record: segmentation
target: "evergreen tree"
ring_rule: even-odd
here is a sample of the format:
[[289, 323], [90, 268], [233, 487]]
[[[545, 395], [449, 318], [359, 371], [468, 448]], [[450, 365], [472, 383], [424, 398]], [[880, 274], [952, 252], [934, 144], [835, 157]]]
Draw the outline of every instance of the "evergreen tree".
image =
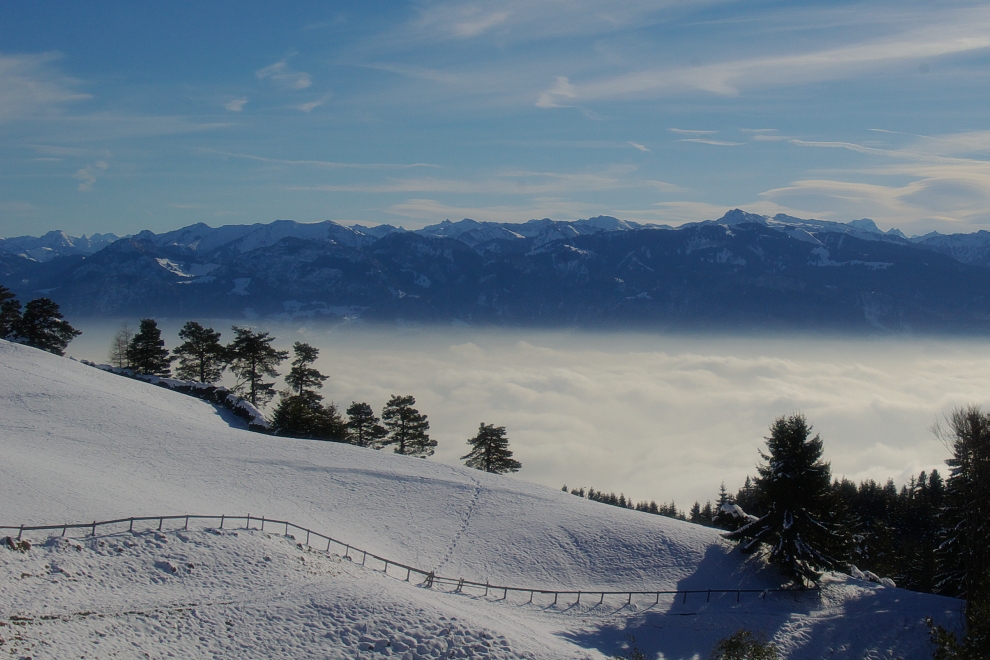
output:
[[127, 351], [133, 336], [132, 332], [125, 322], [115, 334], [111, 342], [111, 347], [108, 356], [111, 365], [120, 368], [128, 368], [131, 366], [127, 356]]
[[802, 414], [778, 418], [770, 427], [770, 436], [766, 439], [769, 454], [759, 453], [766, 464], [759, 466], [755, 487], [759, 492], [767, 512], [756, 520], [729, 534], [727, 538], [739, 540], [742, 552], [753, 552], [763, 544], [769, 545], [769, 558], [796, 582], [817, 581], [820, 576], [819, 569], [836, 569], [842, 566], [848, 551], [849, 537], [833, 518], [837, 499], [831, 496], [830, 466], [822, 461], [823, 444], [819, 436], [809, 439], [811, 429]]
[[265, 382], [265, 377], [275, 378], [279, 375], [275, 368], [288, 357], [288, 352], [276, 350], [271, 345], [274, 340], [267, 332], [255, 332], [249, 328], [242, 328], [232, 326], [236, 338], [226, 347], [227, 363], [238, 380], [235, 389], [242, 394], [246, 394], [249, 401], [256, 406], [267, 404], [275, 395], [274, 382]]
[[382, 441], [387, 434], [387, 430], [380, 424], [380, 420], [374, 413], [370, 405], [363, 402], [354, 402], [345, 410], [348, 417], [347, 425], [349, 441], [358, 446], [380, 449], [382, 445]]
[[176, 377], [183, 380], [190, 380], [205, 383], [214, 383], [220, 380], [225, 364], [225, 348], [220, 342], [221, 333], [205, 327], [194, 321], [187, 321], [177, 334], [183, 343], [173, 349], [173, 355], [179, 362], [176, 372]]
[[491, 473], [500, 474], [519, 471], [522, 463], [512, 458], [513, 452], [508, 449], [508, 441], [505, 427], [495, 427], [491, 424], [480, 423], [477, 435], [467, 441], [472, 448], [468, 454], [462, 457], [466, 466]]
[[10, 290], [0, 284], [0, 339], [13, 339], [14, 334], [21, 318], [21, 304]]
[[291, 363], [292, 367], [285, 379], [286, 383], [295, 391], [297, 395], [301, 395], [305, 392], [322, 388], [324, 381], [328, 378], [312, 366], [319, 354], [319, 349], [307, 344], [296, 341], [293, 346], [294, 359]]
[[[990, 415], [976, 405], [954, 410], [948, 418], [948, 431], [940, 429], [940, 436], [953, 454], [946, 462], [951, 472], [945, 483], [944, 507], [942, 513], [942, 542], [937, 551], [939, 570], [937, 589], [941, 593], [967, 600], [966, 635], [960, 647], [967, 652], [990, 649]], [[980, 657], [976, 655], [961, 654], [957, 657]]]
[[161, 337], [161, 332], [154, 319], [141, 319], [138, 332], [133, 336], [127, 350], [126, 356], [132, 368], [139, 373], [167, 377], [171, 375], [170, 366], [173, 358], [164, 346], [164, 341]]
[[417, 456], [424, 458], [433, 454], [437, 441], [431, 439], [426, 432], [430, 427], [426, 417], [413, 407], [415, 400], [411, 395], [401, 396], [393, 395], [384, 408], [381, 417], [383, 423], [388, 432], [388, 436], [382, 441], [382, 445], [395, 445], [394, 453]]
[[277, 435], [290, 437], [341, 442], [346, 442], [347, 436], [346, 425], [334, 403], [322, 404], [320, 395], [310, 391], [305, 391], [301, 394], [292, 395], [287, 392], [283, 394], [272, 415], [271, 423]]
[[18, 342], [58, 355], [64, 355], [64, 350], [70, 341], [81, 333], [64, 320], [57, 304], [49, 298], [40, 298], [28, 302], [21, 317], [17, 322], [13, 334]]

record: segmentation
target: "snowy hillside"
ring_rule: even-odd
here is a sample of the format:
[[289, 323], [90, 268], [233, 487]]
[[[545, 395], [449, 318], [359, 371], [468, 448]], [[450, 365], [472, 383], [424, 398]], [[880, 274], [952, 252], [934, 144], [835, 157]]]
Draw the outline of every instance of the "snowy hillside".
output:
[[[754, 558], [744, 559], [715, 530], [597, 503], [511, 478], [351, 446], [268, 437], [231, 427], [234, 422], [207, 403], [0, 340], [0, 525], [78, 522], [130, 516], [192, 513], [266, 516], [290, 520], [394, 560], [446, 575], [532, 588], [594, 590], [761, 589], [779, 586], [781, 578]], [[591, 603], [503, 602], [494, 597], [437, 593], [301, 547], [286, 539], [253, 530], [219, 534], [198, 530], [116, 534], [91, 540], [50, 542], [23, 553], [0, 548], [0, 625], [1, 649], [35, 657], [96, 656], [137, 654], [242, 657], [358, 657], [358, 651], [402, 657], [603, 657], [615, 652], [628, 631], [653, 658], [705, 657], [715, 640], [742, 625], [767, 632], [793, 658], [827, 657], [840, 649], [849, 657], [928, 657], [925, 615], [956, 628], [960, 603], [835, 576], [821, 594], [732, 598]]]

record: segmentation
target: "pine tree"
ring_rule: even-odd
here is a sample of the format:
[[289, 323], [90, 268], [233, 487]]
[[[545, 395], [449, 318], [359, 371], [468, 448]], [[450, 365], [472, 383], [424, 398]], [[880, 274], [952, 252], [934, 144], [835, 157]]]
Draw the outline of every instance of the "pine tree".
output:
[[17, 322], [13, 334], [17, 341], [36, 348], [58, 355], [64, 355], [64, 350], [70, 341], [81, 333], [64, 320], [57, 304], [49, 298], [40, 298], [28, 302], [24, 309], [24, 313]]
[[766, 464], [757, 467], [760, 475], [754, 482], [766, 511], [763, 516], [726, 536], [739, 541], [742, 552], [753, 552], [765, 544], [769, 547], [769, 558], [796, 582], [817, 581], [820, 577], [819, 569], [836, 569], [842, 567], [848, 551], [849, 537], [833, 518], [837, 500], [831, 496], [830, 464], [822, 462], [823, 444], [819, 436], [809, 439], [811, 428], [802, 414], [778, 418], [771, 426], [767, 444], [769, 454], [759, 453]]
[[245, 395], [254, 406], [267, 404], [275, 395], [274, 382], [264, 381], [265, 376], [273, 378], [279, 375], [275, 368], [288, 357], [288, 352], [276, 350], [271, 345], [274, 340], [267, 332], [255, 332], [249, 328], [242, 328], [232, 326], [236, 338], [226, 348], [227, 362], [231, 370], [238, 379], [235, 389]]
[[285, 379], [286, 383], [300, 395], [307, 391], [322, 388], [324, 381], [328, 378], [312, 366], [319, 354], [319, 349], [307, 344], [296, 341], [293, 346], [295, 358], [291, 363], [292, 367]]
[[12, 339], [21, 318], [21, 304], [10, 290], [0, 284], [0, 339]]
[[347, 441], [347, 432], [346, 425], [334, 403], [322, 404], [320, 395], [310, 391], [304, 391], [303, 394], [292, 395], [284, 392], [272, 415], [271, 423], [277, 435], [298, 438], [343, 442]]
[[402, 396], [393, 395], [384, 408], [381, 417], [383, 423], [388, 432], [388, 436], [383, 440], [382, 445], [395, 445], [395, 453], [420, 457], [424, 458], [433, 454], [437, 441], [431, 439], [426, 432], [429, 428], [429, 423], [425, 415], [412, 407], [415, 403], [414, 397], [410, 395]]
[[133, 333], [125, 322], [115, 334], [111, 342], [111, 347], [108, 353], [108, 358], [111, 365], [120, 368], [128, 368], [131, 366], [127, 356], [127, 350], [133, 337]]
[[508, 441], [505, 427], [495, 427], [491, 424], [480, 423], [477, 435], [467, 441], [472, 448], [468, 454], [462, 457], [466, 466], [487, 472], [498, 474], [518, 471], [521, 467], [521, 463], [512, 458], [513, 452], [508, 449]]
[[178, 334], [183, 343], [173, 349], [173, 355], [179, 362], [175, 375], [178, 379], [197, 381], [203, 383], [214, 383], [220, 380], [225, 364], [225, 348], [220, 342], [221, 333], [205, 327], [194, 321], [187, 321]]
[[173, 358], [164, 346], [160, 331], [155, 320], [151, 319], [141, 319], [138, 333], [133, 336], [127, 350], [127, 359], [133, 369], [139, 373], [167, 377], [171, 375], [170, 366]]
[[358, 446], [380, 449], [382, 445], [382, 441], [387, 434], [386, 429], [379, 424], [380, 420], [374, 413], [370, 405], [363, 402], [353, 402], [346, 410], [348, 418], [347, 425], [349, 441]]

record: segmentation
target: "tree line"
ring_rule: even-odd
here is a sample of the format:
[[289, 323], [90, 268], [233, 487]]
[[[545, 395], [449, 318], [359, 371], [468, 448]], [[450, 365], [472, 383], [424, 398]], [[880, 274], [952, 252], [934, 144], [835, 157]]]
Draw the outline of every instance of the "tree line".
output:
[[[221, 333], [193, 321], [186, 322], [178, 333], [181, 343], [170, 352], [166, 347], [156, 320], [142, 318], [135, 334], [125, 324], [112, 340], [109, 358], [114, 366], [161, 377], [172, 377], [172, 363], [176, 361], [175, 378], [210, 384], [217, 383], [228, 369], [236, 380], [234, 389], [255, 406], [264, 406], [278, 396], [270, 421], [275, 433], [282, 436], [347, 443], [374, 449], [393, 447], [395, 453], [424, 458], [433, 455], [438, 442], [428, 434], [430, 426], [427, 416], [415, 408], [416, 400], [412, 395], [392, 395], [378, 416], [368, 402], [354, 402], [342, 413], [333, 401], [325, 402], [320, 390], [328, 378], [315, 367], [320, 349], [299, 341], [293, 344], [290, 368], [284, 379], [286, 388], [279, 392], [273, 379], [279, 376], [278, 368], [290, 355], [288, 351], [275, 349], [273, 335], [233, 325], [234, 339], [226, 344], [220, 343]], [[518, 471], [521, 467], [509, 448], [505, 427], [481, 423], [477, 435], [467, 441], [471, 449], [462, 459], [468, 467], [496, 474]]]
[[58, 355], [63, 355], [68, 343], [82, 333], [65, 321], [58, 305], [49, 298], [45, 297], [32, 300], [23, 305], [9, 289], [0, 284], [0, 339], [28, 345]]
[[[806, 586], [817, 582], [825, 570], [840, 570], [877, 579], [876, 574], [893, 577], [900, 587], [966, 599], [966, 633], [962, 640], [929, 621], [938, 660], [985, 658], [990, 645], [990, 413], [974, 405], [953, 411], [935, 433], [950, 451], [947, 479], [936, 470], [920, 473], [899, 490], [891, 479], [882, 485], [868, 479], [858, 485], [846, 479], [832, 480], [830, 464], [822, 460], [825, 445], [802, 414], [780, 417], [771, 424], [757, 477], [749, 478], [734, 496], [722, 484], [715, 505], [694, 503], [687, 520], [723, 529], [745, 554], [761, 552], [797, 585]], [[672, 502], [665, 513], [654, 502], [633, 504], [630, 498], [580, 488], [570, 493], [614, 505], [681, 518]]]

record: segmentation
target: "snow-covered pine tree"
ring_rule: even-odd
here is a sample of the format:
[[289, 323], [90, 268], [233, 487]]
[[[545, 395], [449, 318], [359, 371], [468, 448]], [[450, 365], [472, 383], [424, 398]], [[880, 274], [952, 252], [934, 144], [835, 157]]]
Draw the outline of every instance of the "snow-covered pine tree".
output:
[[173, 359], [168, 350], [164, 346], [160, 331], [155, 320], [151, 319], [141, 319], [138, 332], [132, 338], [127, 350], [127, 358], [131, 367], [139, 373], [167, 377], [171, 375], [170, 365]]
[[815, 582], [821, 577], [820, 569], [836, 569], [844, 567], [850, 541], [848, 533], [836, 519], [834, 508], [836, 499], [831, 496], [829, 464], [822, 461], [823, 443], [818, 435], [809, 439], [811, 428], [802, 414], [780, 417], [770, 426], [770, 436], [766, 438], [768, 453], [759, 452], [766, 464], [758, 467], [759, 475], [753, 484], [767, 513], [726, 536], [740, 542], [740, 548], [744, 553], [754, 552], [765, 544], [769, 549], [769, 558], [797, 583]]
[[183, 343], [173, 349], [173, 355], [180, 361], [175, 371], [177, 377], [184, 380], [192, 380], [204, 383], [214, 383], [220, 380], [225, 364], [225, 348], [220, 342], [221, 333], [190, 320], [180, 330], [178, 334]]
[[431, 439], [427, 433], [430, 426], [426, 416], [413, 407], [415, 400], [413, 396], [409, 395], [401, 396], [393, 395], [387, 403], [382, 412], [381, 419], [388, 432], [388, 436], [382, 441], [382, 445], [395, 445], [395, 453], [420, 457], [424, 458], [432, 455], [437, 444], [436, 440]]
[[348, 438], [351, 443], [360, 446], [381, 449], [383, 440], [387, 434], [387, 430], [379, 423], [380, 419], [374, 413], [370, 405], [364, 402], [353, 402], [346, 410], [348, 420], [346, 424], [348, 432]]
[[468, 454], [461, 457], [466, 466], [487, 472], [498, 474], [518, 471], [521, 467], [521, 463], [512, 458], [513, 452], [509, 450], [505, 427], [496, 427], [492, 424], [481, 423], [477, 435], [467, 441], [472, 448]]

